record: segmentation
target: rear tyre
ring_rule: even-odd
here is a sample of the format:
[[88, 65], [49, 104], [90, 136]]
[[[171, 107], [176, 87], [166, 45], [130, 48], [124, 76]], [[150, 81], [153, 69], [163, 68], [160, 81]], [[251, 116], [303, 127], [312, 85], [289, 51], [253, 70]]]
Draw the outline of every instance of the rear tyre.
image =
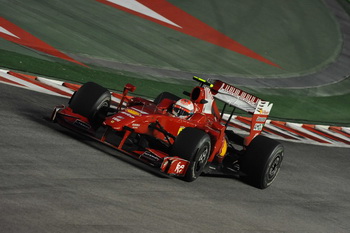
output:
[[247, 176], [241, 176], [242, 180], [251, 185], [260, 189], [264, 189], [271, 185], [274, 180], [279, 172], [282, 162], [284, 155], [284, 149], [282, 145], [278, 142], [272, 139], [260, 135], [255, 137], [248, 147], [245, 153], [240, 160], [240, 170]]
[[108, 109], [110, 105], [111, 99], [111, 95], [109, 91], [105, 88], [93, 82], [88, 82], [82, 85], [80, 89], [74, 93], [69, 102], [69, 106], [73, 111], [73, 112], [81, 115], [89, 119], [90, 123], [96, 123], [100, 121], [105, 118]]
[[195, 128], [186, 127], [188, 128], [183, 129], [176, 139], [170, 153], [173, 156], [178, 156], [191, 162], [183, 179], [186, 181], [190, 182], [195, 180], [199, 177], [207, 163], [211, 150], [211, 143], [209, 135], [203, 131]]

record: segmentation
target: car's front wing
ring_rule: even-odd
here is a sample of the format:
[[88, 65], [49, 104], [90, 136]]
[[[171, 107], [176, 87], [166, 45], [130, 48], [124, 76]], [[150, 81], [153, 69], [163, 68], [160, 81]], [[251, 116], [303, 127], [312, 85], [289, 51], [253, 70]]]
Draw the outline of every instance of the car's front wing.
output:
[[62, 105], [55, 107], [51, 116], [51, 121], [55, 122], [64, 127], [89, 137], [131, 156], [149, 165], [158, 169], [162, 172], [169, 175], [174, 176], [181, 177], [185, 175], [188, 168], [191, 162], [176, 156], [171, 156], [161, 151], [149, 148], [135, 149], [137, 150], [130, 149], [126, 149], [123, 147], [125, 142], [131, 133], [131, 131], [126, 128], [123, 130], [125, 131], [122, 138], [120, 142], [116, 145], [107, 141], [108, 134], [113, 131], [111, 128], [107, 127], [104, 128], [102, 133], [96, 131], [99, 131], [92, 126], [91, 126], [87, 118], [74, 113], [68, 108]]

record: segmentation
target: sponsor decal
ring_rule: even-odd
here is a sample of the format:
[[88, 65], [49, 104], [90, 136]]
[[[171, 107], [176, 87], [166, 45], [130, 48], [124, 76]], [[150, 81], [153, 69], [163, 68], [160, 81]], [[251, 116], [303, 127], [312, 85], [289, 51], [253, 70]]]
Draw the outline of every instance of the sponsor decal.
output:
[[116, 122], [120, 122], [121, 120], [117, 117], [113, 117], [111, 123], [114, 123], [116, 120]]
[[130, 108], [133, 109], [141, 113], [142, 114], [146, 115], [148, 114], [150, 114], [139, 109], [137, 109], [133, 107]]
[[167, 1], [165, 0], [95, 0], [97, 1], [115, 8], [137, 16], [151, 21], [161, 25], [172, 29], [210, 43], [232, 51], [276, 67], [281, 68], [281, 67], [264, 57], [241, 44], [215, 29]]
[[78, 61], [77, 61], [56, 49], [33, 35], [14, 24], [4, 18], [0, 17], [0, 37], [17, 44], [36, 50], [47, 54], [53, 56], [87, 67], [86, 65]]
[[137, 116], [141, 116], [141, 113], [132, 109], [129, 108], [125, 110], [127, 112], [133, 115]]
[[248, 103], [255, 106], [260, 99], [259, 98], [248, 93], [235, 87], [230, 85], [226, 83], [222, 83], [221, 88], [220, 86], [219, 92], [228, 94], [233, 96]]
[[254, 131], [262, 131], [264, 124], [260, 123], [256, 123], [254, 126]]
[[114, 116], [111, 121], [111, 123], [119, 122], [125, 118], [121, 116]]
[[260, 122], [264, 122], [268, 119], [265, 117], [257, 117], [257, 120], [255, 121]]
[[259, 112], [261, 115], [269, 115], [269, 112], [271, 112], [263, 109], [260, 109]]
[[256, 109], [254, 113], [255, 114], [265, 115], [269, 115], [270, 112], [273, 106], [273, 103], [271, 103], [267, 101], [260, 100]]
[[177, 134], [178, 136], [182, 130], [186, 128], [185, 126], [180, 126]]
[[185, 164], [180, 163], [182, 162], [178, 162], [174, 171], [176, 174], [182, 174], [183, 170], [184, 172]]
[[134, 115], [131, 114], [127, 112], [121, 112], [121, 114], [123, 114], [131, 118], [135, 118]]

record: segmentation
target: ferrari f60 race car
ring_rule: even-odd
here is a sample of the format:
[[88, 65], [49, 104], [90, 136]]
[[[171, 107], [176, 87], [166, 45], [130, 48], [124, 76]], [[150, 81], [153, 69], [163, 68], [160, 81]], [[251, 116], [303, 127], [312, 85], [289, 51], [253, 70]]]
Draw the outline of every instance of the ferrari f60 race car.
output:
[[[93, 82], [89, 82], [81, 86], [70, 99], [67, 108], [63, 105], [55, 107], [50, 120], [63, 126], [89, 136], [150, 165], [168, 175], [179, 177], [186, 181], [195, 181], [202, 173], [209, 174], [224, 174], [233, 175], [240, 178], [247, 183], [261, 189], [267, 188], [273, 182], [279, 171], [283, 158], [284, 148], [279, 142], [264, 136], [260, 135], [272, 107], [272, 103], [263, 100], [229, 84], [218, 80], [205, 80], [194, 76], [194, 79], [200, 83], [190, 93], [184, 92], [193, 106], [193, 111], [184, 117], [178, 117], [174, 111], [177, 103], [181, 98], [169, 92], [164, 92], [160, 94], [152, 101], [139, 97], [127, 97], [128, 92], [133, 92], [136, 87], [130, 84], [126, 84], [119, 104], [112, 105], [111, 92], [107, 89]], [[236, 107], [252, 114], [251, 126], [249, 135], [245, 136], [238, 135], [229, 129], [229, 123]], [[220, 113], [216, 100], [223, 101], [222, 111]], [[231, 114], [225, 114], [226, 106], [232, 106]]]

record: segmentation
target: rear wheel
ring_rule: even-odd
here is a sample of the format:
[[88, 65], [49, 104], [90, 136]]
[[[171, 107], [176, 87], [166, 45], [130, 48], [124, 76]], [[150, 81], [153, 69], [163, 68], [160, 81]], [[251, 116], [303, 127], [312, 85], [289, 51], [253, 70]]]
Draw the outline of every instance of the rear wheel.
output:
[[191, 162], [183, 179], [190, 182], [195, 180], [199, 177], [207, 163], [211, 150], [211, 143], [209, 135], [203, 131], [195, 128], [188, 127], [181, 131], [181, 132], [177, 137], [175, 141], [170, 154], [173, 156], [178, 156]]
[[105, 88], [93, 82], [88, 82], [81, 86], [81, 88], [76, 91], [69, 101], [69, 106], [73, 111], [73, 112], [81, 115], [88, 118], [91, 123], [97, 123], [104, 119], [111, 102], [111, 95], [109, 91]]
[[282, 163], [284, 150], [283, 146], [278, 142], [272, 139], [260, 135], [255, 137], [248, 147], [245, 153], [240, 160], [240, 170], [247, 176], [242, 176], [242, 180], [243, 180], [251, 185], [261, 189], [264, 189], [271, 185], [274, 180], [279, 172]]

